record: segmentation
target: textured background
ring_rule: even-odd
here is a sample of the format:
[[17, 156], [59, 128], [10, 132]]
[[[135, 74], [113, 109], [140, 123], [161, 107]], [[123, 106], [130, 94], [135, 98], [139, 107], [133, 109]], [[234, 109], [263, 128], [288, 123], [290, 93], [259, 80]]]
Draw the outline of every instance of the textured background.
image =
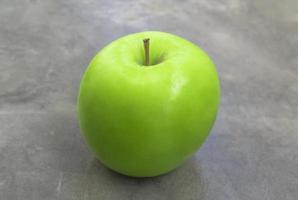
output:
[[[75, 0], [71, 1], [49, 0], [0, 0], [0, 200], [7, 200], [89, 199], [96, 200], [106, 199], [179, 200], [199, 199], [206, 200], [296, 200], [298, 196], [298, 1], [293, 0], [251, 1], [227, 0], [150, 1], [146, 0], [135, 1], [121, 0]], [[212, 133], [204, 145], [194, 157], [177, 170], [167, 175], [155, 178], [139, 179], [128, 178], [114, 173], [102, 166], [89, 151], [80, 134], [76, 114], [76, 99], [80, 79], [89, 61], [98, 50], [111, 41], [123, 35], [144, 30], [157, 30], [170, 32], [186, 38], [199, 45], [209, 53], [217, 67], [222, 85], [222, 99], [220, 111]]]

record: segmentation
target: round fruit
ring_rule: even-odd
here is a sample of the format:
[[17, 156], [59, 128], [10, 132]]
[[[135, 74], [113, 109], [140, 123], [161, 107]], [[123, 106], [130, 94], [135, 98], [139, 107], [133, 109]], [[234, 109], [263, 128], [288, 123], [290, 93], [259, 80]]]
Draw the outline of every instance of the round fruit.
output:
[[[129, 35], [114, 41], [99, 52], [90, 63], [82, 79], [78, 99], [78, 107], [80, 124], [84, 137], [98, 159], [106, 166], [122, 174], [138, 177], [148, 177], [163, 174], [174, 169], [195, 153], [205, 140], [209, 133], [215, 120], [220, 96], [220, 89], [218, 77], [214, 66], [211, 60], [203, 50], [185, 39], [171, 34], [160, 32], [142, 32]], [[143, 39], [147, 45], [144, 51]]]

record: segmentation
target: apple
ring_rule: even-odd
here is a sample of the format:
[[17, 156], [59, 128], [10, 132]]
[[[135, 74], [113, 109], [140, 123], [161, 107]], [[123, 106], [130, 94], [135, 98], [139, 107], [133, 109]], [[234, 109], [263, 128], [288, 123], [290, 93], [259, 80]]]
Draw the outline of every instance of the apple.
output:
[[207, 137], [215, 121], [220, 99], [220, 85], [215, 67], [208, 55], [196, 45], [180, 37], [168, 33], [152, 31], [154, 32], [142, 32], [128, 35], [114, 41], [101, 50], [92, 60], [84, 74], [81, 83], [78, 98], [78, 110], [80, 126], [84, 137], [91, 149], [102, 163], [109, 168], [122, 174], [135, 177], [149, 177], [164, 174], [176, 168], [195, 153]]

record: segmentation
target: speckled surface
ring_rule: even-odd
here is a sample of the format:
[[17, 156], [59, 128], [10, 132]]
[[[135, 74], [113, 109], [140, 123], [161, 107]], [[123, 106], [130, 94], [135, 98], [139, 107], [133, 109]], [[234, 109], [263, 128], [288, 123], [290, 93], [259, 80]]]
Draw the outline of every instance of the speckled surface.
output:
[[[146, 0], [135, 1], [119, 0], [115, 1], [87, 0], [62, 1], [54, 0], [0, 0], [0, 200], [46, 200], [50, 199], [95, 200], [104, 199], [181, 200], [199, 199], [206, 200], [296, 200], [298, 196], [298, 15], [298, 2], [293, 0], [251, 1], [227, 0], [150, 1]], [[222, 98], [220, 111], [212, 133], [204, 145], [194, 157], [177, 170], [167, 175], [155, 178], [141, 179], [133, 179], [111, 172], [94, 159], [80, 135], [76, 114], [76, 97], [81, 76], [89, 61], [98, 50], [111, 41], [123, 35], [144, 30], [157, 30], [170, 32], [186, 38], [201, 46], [209, 53], [217, 67], [222, 85]]]

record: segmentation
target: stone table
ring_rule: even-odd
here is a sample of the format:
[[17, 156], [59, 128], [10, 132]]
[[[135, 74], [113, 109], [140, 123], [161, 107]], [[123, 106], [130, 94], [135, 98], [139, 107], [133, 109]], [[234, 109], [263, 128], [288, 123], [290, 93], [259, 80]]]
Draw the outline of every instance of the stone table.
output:
[[[55, 0], [0, 0], [0, 200], [50, 200], [55, 199], [68, 200], [132, 200], [136, 199], [149, 200], [188, 200], [192, 199], [213, 200], [297, 200], [298, 194], [298, 2], [293, 0], [252, 1], [226, 0], [189, 0], [185, 1], [173, 0], [133, 0], [67, 0], [63, 1]], [[76, 112], [76, 100], [80, 79], [90, 60], [97, 51], [116, 38], [127, 34], [145, 30], [159, 30], [173, 33], [186, 38], [199, 45], [210, 54], [218, 70], [221, 82], [222, 92], [221, 106], [216, 123], [208, 139], [197, 154], [177, 170], [169, 174], [155, 178], [140, 179], [130, 178], [117, 174], [107, 169], [97, 161], [89, 150], [80, 134]]]

